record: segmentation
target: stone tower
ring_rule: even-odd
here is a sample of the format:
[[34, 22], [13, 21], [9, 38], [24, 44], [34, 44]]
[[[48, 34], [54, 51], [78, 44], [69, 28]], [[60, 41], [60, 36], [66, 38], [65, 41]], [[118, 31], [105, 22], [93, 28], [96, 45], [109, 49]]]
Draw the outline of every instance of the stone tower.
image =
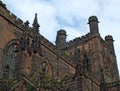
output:
[[56, 45], [58, 49], [63, 49], [65, 47], [66, 43], [66, 35], [67, 37], [66, 32], [64, 29], [62, 29], [57, 32], [56, 41]]
[[99, 34], [98, 24], [99, 22], [97, 17], [95, 16], [91, 16], [90, 18], [89, 16], [89, 21], [88, 22], [90, 29], [90, 33], [95, 34], [93, 33]]

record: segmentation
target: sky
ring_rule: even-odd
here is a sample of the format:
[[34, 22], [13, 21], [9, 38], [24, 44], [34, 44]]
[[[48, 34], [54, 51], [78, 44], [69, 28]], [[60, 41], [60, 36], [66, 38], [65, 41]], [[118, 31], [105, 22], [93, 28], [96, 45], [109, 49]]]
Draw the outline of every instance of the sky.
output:
[[120, 0], [16, 0], [2, 0], [6, 5], [9, 10], [24, 21], [29, 20], [31, 26], [36, 12], [38, 15], [38, 21], [40, 25], [40, 33], [46, 38], [54, 44], [55, 44], [56, 36], [57, 31], [61, 29], [65, 29], [67, 32], [67, 41], [74, 39], [75, 37], [79, 37], [88, 33], [89, 31], [88, 18], [93, 15], [97, 16], [99, 21], [100, 21], [99, 26], [99, 31], [103, 40], [106, 35], [112, 35], [114, 40], [114, 44], [117, 60], [118, 66], [120, 71], [120, 9]]

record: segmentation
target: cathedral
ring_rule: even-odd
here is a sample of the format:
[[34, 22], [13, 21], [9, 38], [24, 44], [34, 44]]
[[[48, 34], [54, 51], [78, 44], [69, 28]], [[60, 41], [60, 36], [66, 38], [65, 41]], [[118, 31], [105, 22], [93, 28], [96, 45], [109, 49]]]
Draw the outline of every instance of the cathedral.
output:
[[112, 35], [106, 35], [104, 39], [100, 36], [98, 25], [99, 22], [97, 17], [93, 16], [89, 17], [88, 21], [90, 32], [80, 37], [78, 37], [70, 41], [66, 41], [67, 34], [65, 30], [61, 29], [57, 31], [56, 40], [55, 44], [51, 43], [48, 39], [41, 35], [39, 30], [40, 26], [38, 23], [37, 15], [36, 13], [33, 22], [32, 27], [29, 26], [29, 21], [24, 22], [19, 18], [8, 10], [5, 4], [0, 0], [0, 91], [120, 91], [120, 82], [119, 75], [116, 58], [114, 47], [114, 41]]

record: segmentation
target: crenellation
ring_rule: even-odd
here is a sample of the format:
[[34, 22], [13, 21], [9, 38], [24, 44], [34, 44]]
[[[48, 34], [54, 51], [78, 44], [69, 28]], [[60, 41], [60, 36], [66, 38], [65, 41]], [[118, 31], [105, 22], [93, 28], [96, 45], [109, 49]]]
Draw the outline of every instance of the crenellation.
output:
[[15, 14], [11, 13], [11, 20], [14, 21], [18, 18], [17, 17]]
[[1, 6], [6, 9], [6, 4], [5, 4], [0, 0], [0, 6]]
[[[14, 14], [12, 13], [7, 9], [3, 10], [5, 11], [1, 10], [0, 12], [4, 17], [17, 26], [23, 29], [24, 29], [24, 22]], [[29, 25], [28, 28], [29, 30]], [[32, 29], [31, 28], [31, 30], [32, 30]]]
[[17, 18], [17, 16], [12, 13], [8, 10], [6, 8], [6, 11], [4, 15], [4, 16], [10, 20], [10, 21], [14, 21], [13, 20], [15, 21]]
[[[12, 13], [8, 10], [6, 10], [6, 13], [2, 14], [4, 17], [17, 26], [23, 30], [25, 30], [26, 29], [25, 24], [23, 21], [14, 14]], [[30, 28], [28, 24], [27, 28], [28, 30], [32, 30], [31, 26]]]
[[84, 40], [86, 38], [83, 34], [83, 36], [81, 36], [81, 39]]
[[23, 21], [19, 18], [17, 18], [18, 23], [19, 25], [23, 25]]
[[76, 37], [78, 38], [73, 39], [73, 42], [74, 44], [78, 42], [79, 44], [79, 42], [83, 40], [80, 40], [83, 38], [79, 37]]
[[76, 39], [71, 40], [65, 44], [69, 47], [72, 46], [74, 46], [72, 45], [83, 43], [85, 41], [90, 39], [93, 35], [92, 35], [89, 33], [85, 35], [80, 37], [74, 38]]
[[88, 33], [84, 36], [89, 37], [92, 35], [89, 33]]
[[7, 9], [6, 10], [6, 16], [10, 15], [11, 12]]
[[6, 12], [4, 16], [10, 20], [11, 18], [11, 12], [9, 11], [7, 11], [7, 14]]

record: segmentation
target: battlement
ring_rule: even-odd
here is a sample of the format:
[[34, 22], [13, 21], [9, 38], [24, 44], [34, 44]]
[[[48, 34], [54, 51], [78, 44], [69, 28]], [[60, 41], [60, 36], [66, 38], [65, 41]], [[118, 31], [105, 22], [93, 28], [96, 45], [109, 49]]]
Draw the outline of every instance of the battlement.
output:
[[[20, 30], [25, 31], [28, 30], [29, 32], [32, 32], [32, 27], [29, 26], [29, 24], [26, 24], [26, 22], [24, 22], [14, 14], [10, 12], [9, 10], [5, 9], [5, 12], [3, 11], [2, 10], [0, 11], [0, 16], [1, 16], [6, 19], [7, 21], [16, 26], [17, 28], [19, 28]], [[27, 22], [28, 22], [28, 21]]]
[[70, 41], [66, 43], [67, 47], [69, 47], [73, 45], [83, 43], [83, 42], [88, 40], [92, 37], [95, 36], [99, 36], [97, 35], [92, 35], [91, 33], [87, 33], [86, 35], [80, 37], [74, 38], [76, 39], [70, 40]]
[[0, 6], [1, 6], [6, 9], [6, 4], [5, 4], [0, 0]]
[[10, 22], [23, 30], [25, 30], [22, 28], [24, 28], [28, 27], [26, 28], [30, 29], [32, 28], [24, 23], [26, 22], [24, 22], [14, 14], [9, 11], [6, 7], [6, 5], [1, 2], [3, 1], [0, 1], [0, 8], [2, 6], [3, 7], [4, 5], [4, 10], [2, 9], [0, 9], [0, 15], [6, 19], [6, 20], [10, 21]]

